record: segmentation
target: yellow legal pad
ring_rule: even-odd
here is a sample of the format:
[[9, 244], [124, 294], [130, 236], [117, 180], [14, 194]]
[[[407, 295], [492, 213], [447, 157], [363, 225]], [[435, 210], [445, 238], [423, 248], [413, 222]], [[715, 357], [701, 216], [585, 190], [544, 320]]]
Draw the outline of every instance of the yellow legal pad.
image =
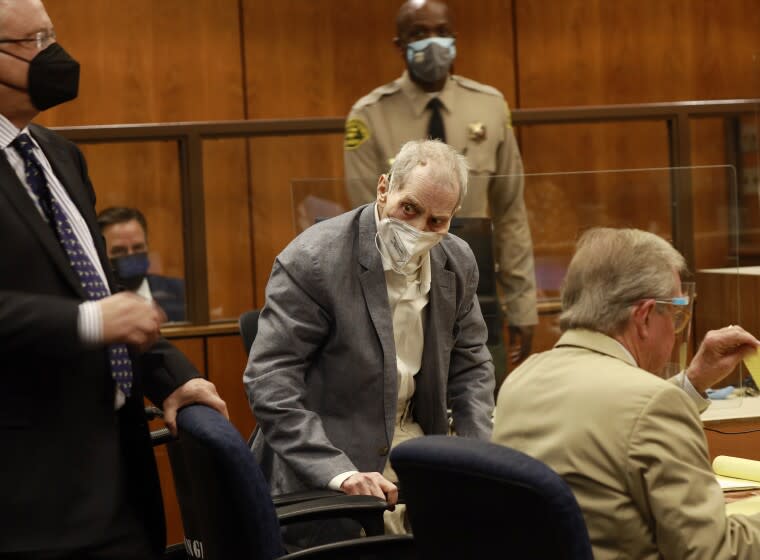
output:
[[712, 465], [718, 481], [721, 487], [724, 491], [735, 490], [744, 490], [760, 488], [760, 461], [722, 455], [715, 457]]
[[744, 357], [743, 361], [755, 383], [760, 388], [760, 348], [757, 351], [745, 357]]
[[[717, 456], [713, 462], [713, 470], [721, 487], [725, 491], [759, 489], [760, 485], [760, 461], [728, 456]], [[728, 515], [741, 514], [752, 514], [760, 512], [760, 496], [753, 496], [747, 498], [735, 500], [726, 505], [726, 511]]]

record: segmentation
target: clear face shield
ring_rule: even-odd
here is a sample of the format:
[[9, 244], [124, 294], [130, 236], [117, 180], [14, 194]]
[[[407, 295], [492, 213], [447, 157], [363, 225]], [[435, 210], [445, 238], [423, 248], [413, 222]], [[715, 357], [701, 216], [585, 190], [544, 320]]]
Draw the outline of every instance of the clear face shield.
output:
[[691, 357], [689, 345], [692, 325], [693, 308], [696, 295], [695, 282], [681, 282], [681, 295], [673, 298], [655, 300], [658, 306], [665, 308], [671, 315], [673, 319], [675, 337], [675, 341], [668, 361], [660, 372], [660, 376], [667, 379], [685, 370]]

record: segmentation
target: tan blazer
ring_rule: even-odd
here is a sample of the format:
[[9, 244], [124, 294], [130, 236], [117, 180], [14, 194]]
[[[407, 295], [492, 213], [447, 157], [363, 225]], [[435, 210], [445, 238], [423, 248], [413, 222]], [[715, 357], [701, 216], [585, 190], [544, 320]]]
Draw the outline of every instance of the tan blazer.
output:
[[569, 483], [583, 511], [596, 559], [699, 559], [760, 558], [760, 516], [726, 516], [723, 494], [712, 473], [702, 426], [697, 409], [683, 390], [637, 367], [614, 340], [599, 333], [575, 329], [564, 333], [553, 350], [533, 356], [509, 376], [498, 394], [493, 441], [516, 448], [548, 464]]

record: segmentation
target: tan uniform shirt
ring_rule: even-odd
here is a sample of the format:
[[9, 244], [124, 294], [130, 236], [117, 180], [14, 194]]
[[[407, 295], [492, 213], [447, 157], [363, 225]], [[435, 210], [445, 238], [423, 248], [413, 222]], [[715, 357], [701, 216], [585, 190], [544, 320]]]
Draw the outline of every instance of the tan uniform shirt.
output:
[[583, 512], [596, 560], [694, 560], [760, 559], [760, 516], [726, 515], [724, 497], [712, 471], [701, 421], [693, 400], [674, 382], [666, 381], [637, 367], [630, 355], [612, 338], [588, 330], [570, 330], [563, 334], [553, 350], [534, 355], [509, 375], [500, 389], [494, 419], [493, 441], [522, 451], [548, 464], [568, 482]]
[[[468, 194], [458, 215], [473, 217], [491, 216], [494, 227], [494, 242], [499, 282], [503, 289], [509, 324], [515, 325], [537, 324], [535, 277], [532, 243], [523, 196], [523, 167], [511, 124], [509, 110], [501, 93], [495, 88], [452, 74], [442, 91], [436, 93], [443, 105], [442, 114], [448, 143], [467, 157], [471, 170]], [[344, 159], [348, 194], [353, 207], [375, 200], [378, 176], [388, 171], [391, 160], [405, 142], [426, 137], [430, 111], [425, 108], [432, 95], [421, 90], [404, 74], [401, 78], [374, 90], [354, 105], [347, 120]]]

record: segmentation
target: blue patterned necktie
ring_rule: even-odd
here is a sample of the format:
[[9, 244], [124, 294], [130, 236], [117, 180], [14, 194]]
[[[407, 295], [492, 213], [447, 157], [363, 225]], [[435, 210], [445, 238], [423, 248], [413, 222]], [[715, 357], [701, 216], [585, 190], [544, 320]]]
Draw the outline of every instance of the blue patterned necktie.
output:
[[[88, 300], [97, 300], [107, 297], [109, 293], [100, 275], [92, 262], [83, 249], [73, 230], [68, 218], [60, 205], [52, 195], [40, 163], [33, 151], [33, 144], [28, 134], [22, 133], [11, 144], [21, 157], [24, 163], [26, 182], [36, 197], [65, 252], [73, 269], [80, 281]], [[126, 344], [113, 344], [108, 347], [111, 372], [115, 382], [126, 397], [130, 395], [132, 384], [132, 368]]]

